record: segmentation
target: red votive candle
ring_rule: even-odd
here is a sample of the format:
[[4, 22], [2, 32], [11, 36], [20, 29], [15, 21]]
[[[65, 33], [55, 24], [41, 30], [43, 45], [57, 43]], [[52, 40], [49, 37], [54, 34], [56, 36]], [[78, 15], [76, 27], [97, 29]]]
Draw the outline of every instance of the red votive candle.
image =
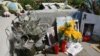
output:
[[58, 54], [59, 52], [59, 44], [57, 42], [54, 46], [54, 50], [55, 54]]
[[64, 39], [61, 44], [61, 51], [64, 52], [66, 51], [66, 47], [67, 43]]

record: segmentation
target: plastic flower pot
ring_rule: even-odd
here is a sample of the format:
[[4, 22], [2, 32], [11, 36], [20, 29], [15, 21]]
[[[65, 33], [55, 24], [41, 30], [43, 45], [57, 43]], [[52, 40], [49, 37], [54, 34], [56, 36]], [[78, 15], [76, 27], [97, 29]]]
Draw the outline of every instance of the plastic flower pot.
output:
[[90, 36], [83, 36], [83, 42], [86, 42], [90, 41]]

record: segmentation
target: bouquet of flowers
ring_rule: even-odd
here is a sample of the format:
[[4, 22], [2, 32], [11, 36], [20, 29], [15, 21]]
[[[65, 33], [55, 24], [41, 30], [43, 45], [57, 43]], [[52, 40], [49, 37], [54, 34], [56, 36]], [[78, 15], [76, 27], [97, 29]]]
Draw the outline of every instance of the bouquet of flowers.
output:
[[59, 35], [60, 39], [61, 37], [65, 37], [63, 38], [66, 39], [68, 41], [76, 42], [80, 42], [82, 39], [82, 35], [75, 27], [76, 25], [75, 20], [69, 20], [69, 21], [64, 23], [64, 25], [58, 27]]

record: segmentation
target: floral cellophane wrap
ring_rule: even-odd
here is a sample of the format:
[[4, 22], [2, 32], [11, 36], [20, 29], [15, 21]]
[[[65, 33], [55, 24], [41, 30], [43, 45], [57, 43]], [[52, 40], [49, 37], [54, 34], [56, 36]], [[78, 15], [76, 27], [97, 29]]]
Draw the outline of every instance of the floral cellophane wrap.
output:
[[66, 39], [68, 41], [77, 42], [81, 42], [82, 38], [82, 36], [81, 32], [80, 32], [75, 28], [76, 26], [75, 20], [71, 19], [73, 20], [68, 21], [70, 22], [65, 22], [64, 25], [58, 27], [58, 31], [60, 35], [60, 37], [64, 37], [64, 39]]

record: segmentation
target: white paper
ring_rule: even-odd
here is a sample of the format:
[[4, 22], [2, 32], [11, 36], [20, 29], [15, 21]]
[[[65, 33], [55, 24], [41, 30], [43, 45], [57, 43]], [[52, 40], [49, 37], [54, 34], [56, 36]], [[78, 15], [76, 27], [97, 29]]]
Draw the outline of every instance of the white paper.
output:
[[83, 48], [81, 44], [79, 43], [75, 43], [71, 44], [69, 48], [68, 47], [67, 52], [73, 55], [74, 56], [80, 52], [81, 52]]

